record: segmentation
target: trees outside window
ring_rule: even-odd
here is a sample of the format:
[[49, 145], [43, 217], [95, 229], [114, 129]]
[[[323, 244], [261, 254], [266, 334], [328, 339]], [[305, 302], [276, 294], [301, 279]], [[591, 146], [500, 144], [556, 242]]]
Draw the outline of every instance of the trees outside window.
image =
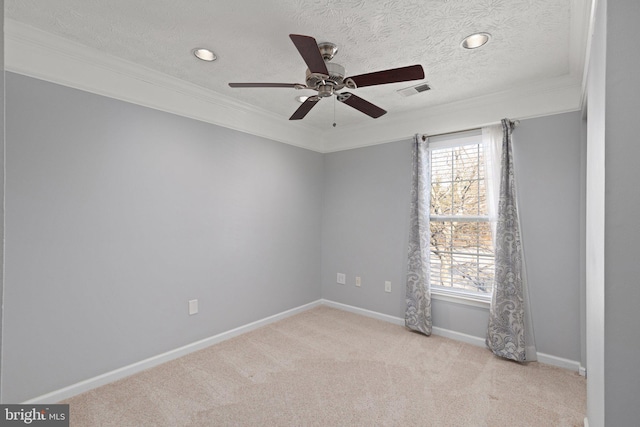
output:
[[431, 163], [430, 262], [430, 283], [432, 288], [484, 295], [490, 295], [493, 287], [494, 261], [491, 226], [489, 220], [486, 197], [484, 153], [482, 143], [437, 149], [431, 149]]

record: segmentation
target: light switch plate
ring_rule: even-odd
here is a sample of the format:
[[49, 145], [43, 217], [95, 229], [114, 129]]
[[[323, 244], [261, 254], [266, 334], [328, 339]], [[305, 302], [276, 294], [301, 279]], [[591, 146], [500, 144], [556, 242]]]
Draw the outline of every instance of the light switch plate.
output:
[[343, 273], [337, 273], [337, 283], [340, 284], [346, 284], [346, 275]]
[[385, 281], [385, 292], [386, 292], [390, 293], [391, 291], [391, 282], [389, 281]]

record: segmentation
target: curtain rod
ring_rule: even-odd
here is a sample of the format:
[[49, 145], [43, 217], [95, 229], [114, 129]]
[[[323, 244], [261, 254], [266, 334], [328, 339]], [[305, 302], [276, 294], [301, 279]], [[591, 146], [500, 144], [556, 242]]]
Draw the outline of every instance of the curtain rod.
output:
[[[473, 128], [469, 128], [467, 129], [448, 132], [447, 132], [431, 135], [422, 134], [422, 140], [425, 141], [427, 137], [432, 137], [441, 136], [459, 133], [471, 131], [478, 130], [482, 129], [482, 127], [477, 127]], [[514, 128], [518, 126], [520, 124], [520, 120], [510, 120], [511, 123]], [[502, 122], [500, 122], [497, 122], [489, 124], [498, 124]]]

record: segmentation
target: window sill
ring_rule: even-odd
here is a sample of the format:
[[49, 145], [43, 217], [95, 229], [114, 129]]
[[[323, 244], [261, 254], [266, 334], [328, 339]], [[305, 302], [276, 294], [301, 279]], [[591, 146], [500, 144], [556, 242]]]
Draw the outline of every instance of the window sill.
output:
[[459, 304], [472, 306], [489, 309], [491, 302], [491, 297], [485, 297], [472, 295], [431, 288], [431, 295], [432, 299], [444, 301]]

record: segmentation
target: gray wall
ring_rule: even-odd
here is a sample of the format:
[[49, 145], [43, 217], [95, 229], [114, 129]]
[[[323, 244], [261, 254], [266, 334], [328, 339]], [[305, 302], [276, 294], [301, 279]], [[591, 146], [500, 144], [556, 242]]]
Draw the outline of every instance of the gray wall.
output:
[[[8, 73], [7, 80], [6, 264], [4, 328], [3, 401], [17, 403], [320, 298], [320, 241], [323, 159], [321, 154], [162, 112]], [[199, 298], [200, 314], [188, 316], [187, 300]]]
[[[406, 278], [406, 259], [411, 152], [411, 140], [327, 154], [325, 158], [322, 263], [322, 294], [326, 299], [404, 318], [404, 282]], [[580, 112], [575, 112], [523, 121], [514, 133], [514, 150], [521, 217], [530, 286], [530, 293], [538, 351], [580, 362], [580, 261], [579, 256], [580, 234]], [[432, 302], [434, 326], [484, 338], [488, 316], [487, 309], [436, 300]], [[336, 284], [336, 272], [347, 273], [347, 285]], [[392, 294], [384, 293], [384, 280], [392, 280]], [[354, 278], [358, 274], [364, 279], [361, 289], [354, 286]]]
[[0, 70], [3, 74], [0, 78], [0, 238], [2, 242], [0, 245], [0, 402], [2, 402], [2, 363], [3, 335], [3, 304], [4, 282], [4, 184], [5, 158], [4, 154], [5, 148], [5, 90], [4, 67], [4, 0], [0, 0], [0, 27], [3, 31], [0, 31]]
[[575, 112], [522, 121], [520, 126], [514, 131], [514, 149], [515, 169], [518, 191], [518, 202], [521, 221], [530, 297], [533, 314], [537, 351], [581, 362], [580, 339], [580, 253], [581, 231], [580, 227], [581, 207], [581, 112]]
[[640, 313], [638, 306], [640, 291], [637, 268], [638, 264], [637, 243], [640, 239], [640, 227], [634, 217], [640, 209], [640, 195], [638, 191], [640, 147], [637, 143], [640, 126], [638, 119], [640, 115], [640, 85], [633, 71], [640, 66], [640, 59], [633, 41], [636, 23], [640, 20], [640, 3], [632, 0], [607, 1], [599, 0], [591, 49], [591, 56], [588, 73], [587, 198], [586, 210], [587, 346], [587, 413], [590, 426], [636, 426], [640, 417], [638, 398], [640, 391], [640, 372], [637, 368], [637, 351], [640, 346]]
[[640, 419], [640, 369], [638, 365], [637, 354], [640, 347], [640, 290], [638, 244], [640, 240], [640, 223], [636, 220], [640, 207], [640, 161], [640, 146], [638, 142], [640, 133], [640, 82], [637, 77], [637, 71], [640, 67], [640, 56], [634, 40], [637, 24], [640, 20], [640, 3], [636, 0], [606, 1], [606, 34], [605, 143], [605, 293], [604, 297], [605, 381], [604, 387], [605, 405], [605, 425], [610, 426], [637, 426]]
[[[322, 296], [326, 299], [395, 316], [404, 312], [404, 303], [406, 271], [406, 251], [408, 239], [409, 193], [411, 182], [411, 141], [403, 141], [325, 154], [322, 241]], [[336, 276], [338, 272], [347, 274], [347, 285], [336, 284]], [[392, 281], [392, 292], [387, 294], [384, 290], [384, 281]], [[354, 281], [357, 275], [362, 276], [362, 287], [355, 287]]]

